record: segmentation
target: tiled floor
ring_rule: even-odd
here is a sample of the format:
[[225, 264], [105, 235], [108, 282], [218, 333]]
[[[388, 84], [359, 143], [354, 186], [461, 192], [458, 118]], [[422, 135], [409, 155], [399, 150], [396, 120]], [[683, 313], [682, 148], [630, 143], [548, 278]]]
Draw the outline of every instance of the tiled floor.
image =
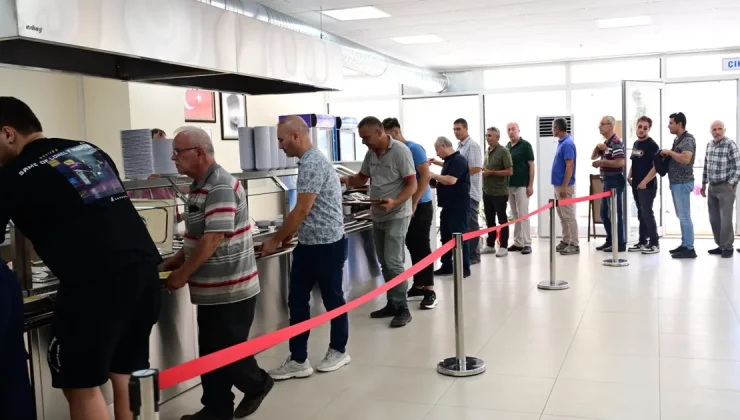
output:
[[[464, 284], [466, 353], [484, 358], [489, 370], [481, 376], [456, 380], [436, 373], [436, 362], [454, 354], [454, 335], [452, 283], [449, 277], [438, 281], [439, 306], [433, 311], [421, 311], [413, 304], [413, 322], [405, 328], [390, 330], [386, 320], [370, 320], [368, 315], [382, 301], [352, 311], [349, 350], [354, 362], [338, 372], [278, 383], [253, 419], [258, 420], [649, 420], [736, 420], [740, 418], [740, 282], [740, 255], [725, 260], [705, 254], [714, 243], [704, 240], [696, 242], [700, 257], [692, 261], [672, 261], [666, 251], [678, 244], [665, 240], [661, 255], [622, 254], [631, 264], [623, 268], [603, 267], [601, 261], [609, 256], [593, 250], [594, 245], [583, 242], [580, 256], [557, 257], [557, 278], [572, 282], [570, 290], [541, 292], [535, 285], [549, 276], [547, 241], [535, 244], [535, 253], [529, 256], [514, 254], [502, 259], [486, 255]], [[200, 387], [162, 406], [161, 419], [172, 420], [200, 408]], [[328, 328], [322, 326], [310, 336], [311, 361], [317, 362], [324, 354], [328, 341]], [[258, 355], [263, 368], [277, 367], [288, 353], [285, 343]]]

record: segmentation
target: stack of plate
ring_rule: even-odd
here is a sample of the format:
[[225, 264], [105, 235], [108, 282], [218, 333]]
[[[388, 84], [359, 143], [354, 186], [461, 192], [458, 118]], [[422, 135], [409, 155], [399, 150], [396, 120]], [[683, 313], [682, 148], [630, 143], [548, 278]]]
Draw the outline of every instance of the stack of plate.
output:
[[139, 129], [137, 130], [121, 130], [121, 143], [125, 178], [133, 180], [143, 180], [148, 178], [154, 171], [153, 163], [152, 140], [150, 129]]
[[152, 139], [154, 173], [164, 176], [177, 176], [178, 172], [174, 162], [172, 159], [173, 145], [173, 139]]

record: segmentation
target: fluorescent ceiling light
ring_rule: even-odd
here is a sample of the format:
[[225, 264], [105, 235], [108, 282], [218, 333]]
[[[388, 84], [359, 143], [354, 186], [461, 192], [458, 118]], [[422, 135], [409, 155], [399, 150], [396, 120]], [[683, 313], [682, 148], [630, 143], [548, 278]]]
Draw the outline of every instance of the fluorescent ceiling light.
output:
[[651, 16], [643, 15], [645, 16], [638, 16], [622, 18], [602, 19], [596, 20], [597, 24], [601, 29], [618, 28], [625, 27], [642, 26], [651, 24]]
[[385, 18], [390, 17], [390, 15], [383, 11], [371, 6], [367, 6], [365, 7], [360, 7], [341, 9], [322, 11], [323, 14], [338, 20], [344, 21]]
[[402, 44], [419, 44], [436, 43], [443, 42], [443, 39], [436, 35], [430, 34], [426, 35], [422, 35], [401, 37], [397, 37], [391, 38], [392, 40]]

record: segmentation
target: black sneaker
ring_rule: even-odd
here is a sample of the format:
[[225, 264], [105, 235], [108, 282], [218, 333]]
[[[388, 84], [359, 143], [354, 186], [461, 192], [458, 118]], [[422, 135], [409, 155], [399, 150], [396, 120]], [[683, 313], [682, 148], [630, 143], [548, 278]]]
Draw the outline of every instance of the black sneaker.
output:
[[689, 249], [682, 245], [679, 247], [669, 251], [669, 253], [673, 255], [674, 254], [683, 253], [683, 252], [688, 250]]
[[710, 250], [709, 249], [708, 254], [713, 255], [721, 255], [723, 254], [723, 250], [719, 248], [715, 248], [715, 249]]
[[397, 316], [398, 312], [396, 308], [389, 303], [383, 308], [375, 311], [370, 314], [371, 318], [377, 319], [384, 318], [393, 317]]
[[628, 252], [641, 252], [646, 248], [649, 246], [645, 243], [637, 243], [628, 249]]
[[392, 328], [397, 328], [402, 327], [408, 324], [413, 319], [408, 308], [404, 308], [396, 311], [396, 314], [391, 321], [390, 326]]
[[439, 269], [435, 271], [434, 272], [434, 276], [452, 276], [453, 274], [454, 273], [450, 270]]
[[421, 300], [424, 298], [425, 294], [425, 289], [421, 288], [417, 288], [412, 286], [408, 291], [407, 294], [407, 300]]
[[733, 254], [733, 250], [731, 249], [727, 250], [723, 250], [721, 256], [723, 258], [732, 258]]
[[687, 249], [682, 252], [672, 254], [673, 259], [692, 259], [697, 258], [697, 253], [696, 255], [695, 249]]
[[480, 264], [481, 262], [480, 258], [475, 260], [471, 260], [470, 263], [471, 266], [474, 265]]
[[261, 404], [272, 389], [274, 385], [274, 379], [267, 374], [267, 380], [263, 392], [258, 396], [251, 398], [244, 397], [237, 407], [234, 413], [234, 418], [241, 419], [255, 413]]
[[656, 254], [660, 252], [660, 249], [658, 245], [653, 244], [649, 244], [645, 246], [641, 252], [643, 254]]
[[[613, 249], [611, 245], [610, 245], [607, 247], [602, 249], [603, 252], [612, 252]], [[626, 250], [626, 245], [620, 245], [622, 246], [618, 246], [618, 252], [625, 252]]]
[[434, 309], [437, 304], [437, 299], [436, 294], [433, 290], [428, 290], [425, 294], [423, 299], [420, 305], [420, 309], [427, 310]]
[[508, 248], [508, 251], [513, 252], [520, 252], [524, 250], [524, 247], [520, 247], [515, 245], [513, 245]]
[[527, 255], [532, 253], [532, 249], [531, 246], [524, 246], [522, 249], [521, 253], [524, 255]]
[[608, 247], [612, 247], [611, 246], [610, 242], [605, 242], [605, 243], [595, 248], [599, 251], [603, 250]]

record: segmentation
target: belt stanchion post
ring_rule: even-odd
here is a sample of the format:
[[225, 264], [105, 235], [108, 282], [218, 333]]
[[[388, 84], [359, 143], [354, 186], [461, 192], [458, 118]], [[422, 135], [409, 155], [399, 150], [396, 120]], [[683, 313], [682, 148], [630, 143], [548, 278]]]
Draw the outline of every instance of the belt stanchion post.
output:
[[619, 258], [618, 253], [618, 228], [619, 224], [617, 219], [618, 215], [617, 210], [618, 203], [617, 196], [617, 189], [611, 189], [610, 208], [611, 220], [612, 254], [612, 258], [610, 259], [603, 260], [603, 265], [611, 267], [621, 267], [628, 266], [629, 264], [628, 260]]
[[135, 420], [159, 420], [159, 372], [155, 369], [147, 369], [134, 372], [130, 377], [129, 390], [130, 408]]
[[474, 376], [482, 373], [486, 370], [486, 366], [483, 360], [473, 357], [468, 357], [465, 355], [464, 342], [464, 312], [463, 307], [464, 303], [463, 294], [463, 233], [454, 233], [455, 245], [453, 257], [454, 263], [454, 299], [456, 343], [456, 356], [445, 359], [439, 362], [437, 368], [438, 372], [444, 375], [458, 377]]
[[549, 201], [552, 205], [549, 210], [550, 236], [550, 266], [549, 281], [543, 281], [538, 284], [538, 289], [549, 290], [563, 290], [569, 288], [569, 283], [566, 281], [560, 281], [556, 280], [556, 230], [555, 226], [556, 208], [558, 204], [557, 200], [551, 199]]

